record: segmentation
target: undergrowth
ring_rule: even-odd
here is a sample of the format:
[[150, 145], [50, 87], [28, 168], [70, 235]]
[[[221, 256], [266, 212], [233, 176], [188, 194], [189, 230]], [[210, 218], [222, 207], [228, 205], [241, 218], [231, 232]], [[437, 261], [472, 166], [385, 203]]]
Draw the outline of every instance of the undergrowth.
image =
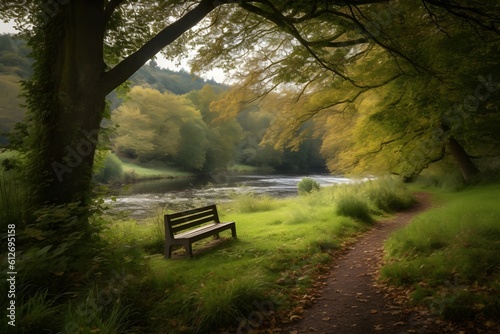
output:
[[407, 227], [395, 233], [386, 243], [387, 263], [381, 270], [381, 276], [392, 284], [414, 287], [413, 303], [427, 305], [437, 313], [450, 320], [470, 319], [481, 317], [499, 319], [500, 311], [500, 258], [500, 224], [500, 208], [497, 203], [500, 196], [500, 185], [469, 189], [444, 196], [444, 205], [420, 215]]

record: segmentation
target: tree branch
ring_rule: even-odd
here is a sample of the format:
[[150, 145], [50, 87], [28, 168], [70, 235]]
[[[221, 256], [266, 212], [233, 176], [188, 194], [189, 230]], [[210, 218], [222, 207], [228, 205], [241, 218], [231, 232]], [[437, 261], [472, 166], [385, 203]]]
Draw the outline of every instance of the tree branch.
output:
[[[237, 1], [229, 0], [222, 1], [206, 0], [202, 0], [198, 5], [178, 20], [165, 28], [154, 37], [146, 43], [138, 50], [126, 58], [109, 71], [105, 73], [101, 81], [101, 91], [106, 95], [108, 94], [125, 81], [151, 58], [159, 52], [166, 46], [175, 41], [177, 38], [197, 24], [218, 6], [224, 3], [233, 3]], [[122, 0], [115, 0], [116, 3]]]
[[[243, 8], [260, 16], [265, 18], [274, 23], [279, 27], [294, 37], [308, 52], [318, 63], [322, 67], [341, 77], [344, 80], [348, 81], [353, 85], [359, 88], [367, 88], [358, 84], [353, 80], [339, 71], [339, 70], [329, 65], [311, 48], [311, 44], [302, 36], [293, 23], [288, 20], [273, 4], [266, 0], [258, 1], [266, 6], [273, 12], [267, 12], [260, 8], [245, 2], [239, 5]], [[355, 45], [351, 43], [345, 46]]]

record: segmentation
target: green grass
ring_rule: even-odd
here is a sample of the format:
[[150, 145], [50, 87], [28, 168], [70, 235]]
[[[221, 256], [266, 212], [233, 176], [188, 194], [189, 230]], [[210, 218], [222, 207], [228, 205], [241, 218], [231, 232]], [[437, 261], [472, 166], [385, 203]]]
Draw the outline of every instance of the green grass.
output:
[[249, 173], [247, 174], [254, 173], [268, 173], [273, 171], [274, 170], [270, 167], [259, 167], [241, 164], [234, 164], [230, 166], [229, 165], [228, 170], [231, 172], [242, 174]]
[[18, 152], [9, 151], [0, 153], [0, 224], [3, 230], [6, 230], [8, 224], [14, 224], [19, 228], [24, 227], [27, 211], [27, 199], [28, 189], [22, 179], [21, 172], [16, 168], [7, 170], [1, 165], [6, 158], [12, 161], [20, 160]]
[[279, 204], [276, 200], [269, 196], [256, 196], [253, 194], [242, 194], [236, 195], [233, 199], [234, 203], [233, 207], [238, 211], [242, 213], [253, 213], [263, 211], [270, 211], [274, 209]]
[[[381, 276], [393, 284], [414, 287], [413, 303], [429, 305], [438, 313], [450, 319], [472, 318], [479, 314], [484, 316], [497, 318], [500, 313], [500, 299], [496, 296], [500, 295], [500, 206], [498, 205], [500, 196], [500, 185], [491, 185], [450, 193], [441, 192], [437, 195], [440, 206], [420, 215], [406, 228], [392, 235], [386, 243], [387, 259], [388, 263], [381, 269]], [[422, 289], [418, 284], [427, 287]]]
[[339, 194], [357, 193], [370, 209], [370, 214], [379, 215], [381, 211], [363, 194], [367, 187], [377, 187], [377, 182], [347, 187], [328, 187], [304, 196], [282, 199], [245, 195], [230, 203], [218, 204], [221, 221], [236, 221], [238, 239], [231, 239], [229, 231], [221, 233], [222, 240], [216, 244], [210, 238], [194, 244], [195, 258], [178, 258], [184, 252], [178, 249], [174, 254], [177, 258], [165, 260], [163, 256], [163, 211], [147, 222], [115, 221], [102, 231], [100, 236], [104, 246], [92, 262], [93, 266], [85, 272], [73, 289], [56, 298], [41, 294], [30, 303], [37, 307], [18, 305], [19, 309], [38, 309], [30, 329], [39, 331], [39, 324], [48, 318], [56, 322], [45, 321], [53, 332], [78, 329], [84, 333], [111, 333], [127, 331], [141, 333], [209, 333], [213, 330], [230, 327], [235, 328], [253, 315], [262, 315], [261, 304], [276, 309], [290, 310], [296, 304], [296, 300], [308, 293], [316, 277], [331, 262], [333, 253], [368, 229], [369, 225], [358, 219], [337, 214]]
[[138, 180], [145, 179], [168, 178], [173, 178], [191, 176], [192, 174], [184, 171], [180, 171], [177, 169], [165, 166], [140, 166], [132, 162], [122, 162], [122, 166], [124, 174], [134, 174]]
[[[337, 214], [339, 193], [356, 193], [377, 186], [377, 182], [373, 181], [364, 185], [325, 188], [310, 195], [280, 200], [267, 197], [259, 197], [249, 194], [236, 197], [234, 202], [218, 205], [221, 221], [237, 221], [238, 240], [230, 239], [230, 232], [222, 233], [223, 242], [214, 246], [209, 239], [194, 244], [194, 251], [202, 251], [192, 259], [182, 259], [164, 260], [163, 255], [163, 233], [161, 215], [145, 223], [138, 224], [132, 221], [114, 224], [106, 233], [107, 239], [135, 247], [141, 247], [152, 255], [147, 255], [150, 271], [144, 279], [143, 294], [138, 296], [138, 303], [149, 305], [146, 309], [141, 311], [148, 319], [148, 327], [159, 333], [206, 333], [210, 329], [239, 325], [240, 320], [259, 310], [255, 306], [262, 302], [272, 303], [273, 307], [290, 308], [294, 295], [304, 295], [314, 280], [314, 276], [331, 260], [331, 252], [342, 248], [343, 244], [370, 228], [364, 221]], [[375, 203], [370, 203], [367, 196], [363, 196], [366, 206], [375, 207]], [[381, 186], [386, 187], [389, 181], [380, 181]], [[183, 250], [178, 250], [177, 255], [183, 254]], [[379, 209], [372, 212], [380, 213]]]

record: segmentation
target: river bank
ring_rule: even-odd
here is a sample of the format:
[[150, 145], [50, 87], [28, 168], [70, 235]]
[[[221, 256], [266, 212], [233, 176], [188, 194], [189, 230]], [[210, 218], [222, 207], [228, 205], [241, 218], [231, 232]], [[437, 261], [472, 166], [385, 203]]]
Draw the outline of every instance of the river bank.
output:
[[137, 219], [145, 219], [152, 216], [159, 210], [178, 211], [214, 203], [223, 203], [230, 202], [242, 196], [266, 196], [274, 198], [285, 198], [297, 195], [297, 185], [303, 178], [308, 177], [312, 178], [322, 187], [356, 182], [356, 180], [328, 174], [304, 174], [296, 175], [274, 174], [236, 174], [230, 172], [217, 174], [170, 179], [160, 179], [138, 182], [112, 190], [114, 194], [105, 200], [112, 209], [127, 212], [130, 218]]

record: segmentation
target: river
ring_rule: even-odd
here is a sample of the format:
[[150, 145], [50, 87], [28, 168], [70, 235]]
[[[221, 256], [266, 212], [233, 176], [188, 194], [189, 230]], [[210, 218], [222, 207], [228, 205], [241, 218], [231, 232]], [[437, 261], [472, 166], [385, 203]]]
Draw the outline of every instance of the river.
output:
[[336, 184], [353, 183], [352, 179], [327, 174], [305, 175], [224, 175], [220, 174], [207, 177], [198, 177], [175, 179], [165, 179], [140, 182], [123, 187], [115, 192], [114, 201], [109, 197], [106, 201], [113, 211], [120, 211], [128, 213], [128, 218], [141, 219], [153, 216], [162, 209], [177, 211], [209, 204], [230, 201], [235, 195], [248, 193], [258, 195], [267, 195], [275, 197], [285, 197], [297, 195], [297, 184], [305, 177], [309, 177], [317, 181], [321, 187], [330, 186]]

